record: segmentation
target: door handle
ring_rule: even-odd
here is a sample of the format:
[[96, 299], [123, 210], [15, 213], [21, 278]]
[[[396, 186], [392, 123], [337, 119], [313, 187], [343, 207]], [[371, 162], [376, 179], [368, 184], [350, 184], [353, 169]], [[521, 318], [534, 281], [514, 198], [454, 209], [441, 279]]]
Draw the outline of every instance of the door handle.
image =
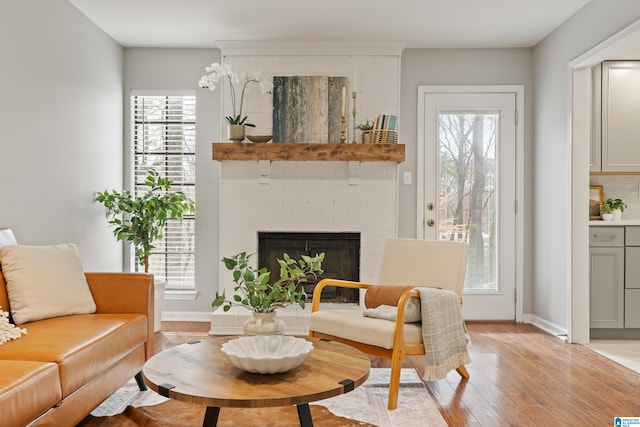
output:
[[432, 219], [428, 219], [430, 220], [427, 220], [427, 224], [429, 227], [433, 227], [435, 223], [436, 222]]

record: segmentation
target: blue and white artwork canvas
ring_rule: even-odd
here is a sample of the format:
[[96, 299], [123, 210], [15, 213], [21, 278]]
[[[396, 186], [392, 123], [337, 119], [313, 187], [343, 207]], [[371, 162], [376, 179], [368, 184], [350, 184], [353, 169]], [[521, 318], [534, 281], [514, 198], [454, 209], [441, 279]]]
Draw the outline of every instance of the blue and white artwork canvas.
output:
[[[320, 143], [339, 143], [343, 96], [343, 86], [346, 94], [350, 94], [349, 87], [349, 79], [345, 77], [313, 76], [275, 76], [274, 80], [273, 101], [273, 142]], [[346, 105], [349, 105], [349, 100], [345, 99]]]

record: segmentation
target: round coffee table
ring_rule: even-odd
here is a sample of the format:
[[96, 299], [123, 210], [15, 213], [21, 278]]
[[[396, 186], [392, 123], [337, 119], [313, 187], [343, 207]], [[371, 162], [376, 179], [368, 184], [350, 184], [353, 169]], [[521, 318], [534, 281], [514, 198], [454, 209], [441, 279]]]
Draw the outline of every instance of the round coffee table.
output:
[[143, 369], [144, 379], [151, 389], [168, 398], [207, 405], [203, 426], [216, 426], [221, 407], [255, 408], [297, 405], [301, 427], [313, 426], [309, 403], [346, 393], [365, 382], [370, 373], [370, 361], [367, 355], [352, 347], [335, 341], [305, 337], [314, 344], [314, 349], [302, 365], [295, 369], [284, 373], [263, 375], [250, 373], [235, 367], [220, 350], [222, 344], [237, 337], [218, 337], [189, 342], [158, 353], [146, 362]]

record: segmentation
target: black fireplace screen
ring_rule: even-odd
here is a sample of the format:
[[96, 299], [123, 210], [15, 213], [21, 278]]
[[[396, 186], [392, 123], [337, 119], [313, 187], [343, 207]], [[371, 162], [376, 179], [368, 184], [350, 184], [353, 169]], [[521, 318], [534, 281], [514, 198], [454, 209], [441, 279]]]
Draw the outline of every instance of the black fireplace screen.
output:
[[[354, 233], [340, 232], [336, 233], [320, 232], [258, 232], [258, 267], [264, 267], [273, 272], [272, 282], [278, 277], [279, 268], [276, 258], [282, 258], [285, 252], [295, 259], [299, 259], [301, 255], [315, 256], [317, 254], [324, 252], [325, 258], [322, 266], [324, 271], [323, 276], [317, 279], [330, 278], [359, 281], [360, 250], [360, 233]], [[359, 290], [332, 287], [328, 287], [323, 290], [321, 302], [350, 303], [358, 303]], [[317, 281], [310, 281], [302, 284], [310, 302]]]

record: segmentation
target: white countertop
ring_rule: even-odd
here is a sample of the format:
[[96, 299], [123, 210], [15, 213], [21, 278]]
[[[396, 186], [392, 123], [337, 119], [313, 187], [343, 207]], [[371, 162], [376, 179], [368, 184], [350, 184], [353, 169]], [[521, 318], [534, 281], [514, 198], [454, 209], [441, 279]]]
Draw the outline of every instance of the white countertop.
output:
[[622, 219], [624, 220], [615, 221], [593, 220], [589, 220], [589, 226], [629, 226], [640, 225], [640, 219]]

